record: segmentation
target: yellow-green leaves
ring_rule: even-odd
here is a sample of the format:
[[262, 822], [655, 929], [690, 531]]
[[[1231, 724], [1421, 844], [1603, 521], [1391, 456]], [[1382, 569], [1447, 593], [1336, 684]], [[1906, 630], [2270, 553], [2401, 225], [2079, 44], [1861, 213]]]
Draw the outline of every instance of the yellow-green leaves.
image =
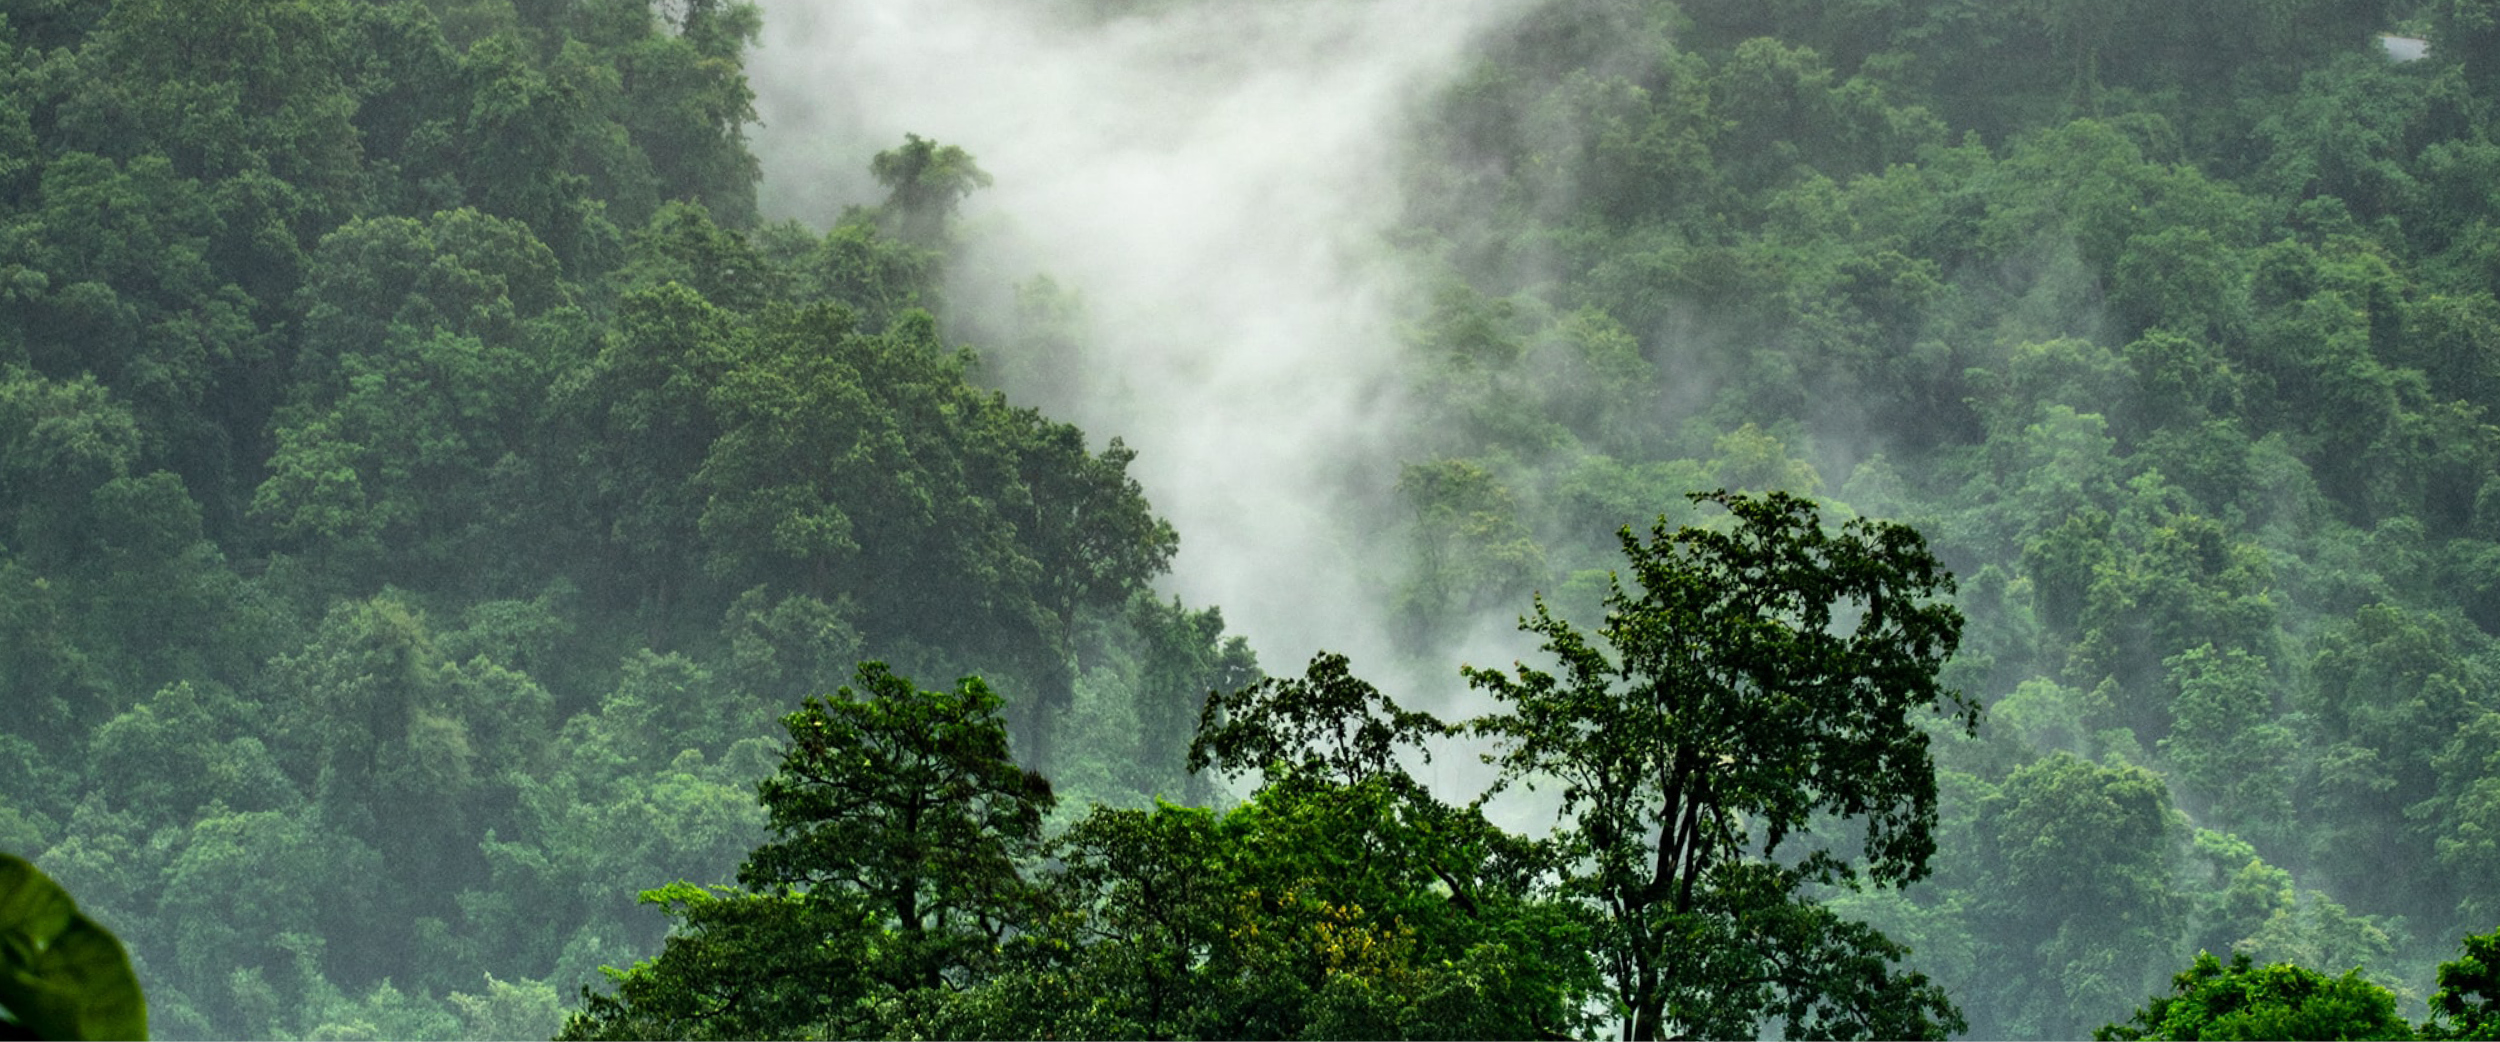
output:
[[108, 931], [79, 913], [67, 892], [27, 861], [12, 855], [0, 854], [0, 1014], [36, 1037], [66, 1039], [144, 1039], [147, 1034], [146, 1006], [135, 974], [120, 942]]

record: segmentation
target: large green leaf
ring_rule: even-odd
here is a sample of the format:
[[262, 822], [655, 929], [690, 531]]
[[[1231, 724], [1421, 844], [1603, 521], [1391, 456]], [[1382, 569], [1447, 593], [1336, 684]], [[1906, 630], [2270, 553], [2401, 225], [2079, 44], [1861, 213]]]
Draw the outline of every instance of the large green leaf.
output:
[[0, 1014], [15, 1023], [0, 1023], [0, 1035], [19, 1030], [42, 1039], [143, 1039], [147, 1037], [145, 1000], [123, 945], [110, 932], [76, 911], [74, 902], [59, 885], [22, 858], [0, 853]]

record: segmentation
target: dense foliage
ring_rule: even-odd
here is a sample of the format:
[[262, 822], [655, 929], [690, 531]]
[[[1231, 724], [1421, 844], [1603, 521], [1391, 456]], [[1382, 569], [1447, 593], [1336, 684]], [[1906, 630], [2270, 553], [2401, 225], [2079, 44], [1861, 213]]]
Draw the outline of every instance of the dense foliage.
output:
[[2256, 967], [2245, 952], [2236, 954], [2227, 968], [2209, 953], [2200, 953], [2191, 969], [2177, 977], [2174, 995], [2157, 997], [2125, 1026], [2107, 1026], [2095, 1037], [2126, 1040], [2151, 1039], [2400, 1039], [2412, 1037], [2411, 1026], [2398, 1015], [2394, 993], [2362, 979], [2357, 969], [2335, 979], [2292, 963]]
[[1960, 613], [1934, 599], [1952, 584], [1914, 531], [1895, 524], [1854, 522], [1830, 536], [1808, 504], [1779, 492], [1759, 499], [1704, 495], [1733, 514], [1731, 529], [1655, 527], [1648, 543], [1621, 534], [1638, 592], [1611, 580], [1600, 646], [1541, 604], [1524, 627], [1543, 636], [1561, 677], [1521, 664], [1513, 677], [1490, 669], [1467, 671], [1504, 709], [1476, 726], [1497, 740], [1502, 784], [1560, 783], [1563, 821], [1554, 834], [1560, 889], [1603, 910], [1592, 945], [1606, 972], [1626, 1038], [1751, 1036], [1775, 1009], [1783, 1037], [1926, 1038], [1964, 1026], [1950, 1001], [1920, 975], [1888, 972], [1901, 948], [1863, 925], [1841, 921], [1797, 892], [1808, 884], [1903, 884], [1926, 876], [1936, 818], [1934, 771], [1914, 709], [1954, 712], [1974, 727], [1977, 711], [1937, 685], [1937, 672], [1960, 638]]
[[1624, 541], [1642, 590], [1612, 598], [1605, 656], [1540, 607], [1537, 620], [1571, 675], [1473, 673], [1503, 705], [1468, 728], [1497, 738], [1509, 783], [1555, 778], [1567, 786], [1550, 836], [1518, 836], [1436, 796], [1406, 770], [1459, 728], [1397, 704], [1325, 652], [1298, 678], [1273, 678], [1209, 697], [1190, 764], [1262, 782], [1245, 804], [1224, 813], [1160, 803], [1150, 811], [1095, 806], [1037, 857], [1050, 786], [1010, 758], [996, 700], [974, 679], [949, 692], [920, 691], [876, 662], [860, 667], [860, 686], [788, 717], [781, 769], [758, 787], [778, 838], [750, 854], [734, 891], [665, 888], [644, 894], [685, 920], [659, 957], [617, 974], [614, 994], [589, 993], [566, 1038], [944, 1037], [1563, 1038], [1615, 1021], [1627, 1038], [1752, 1036], [1773, 1023], [1788, 1037], [1933, 1038], [1962, 1026], [1959, 1012], [1923, 975], [1895, 971], [1902, 948], [1799, 892], [1807, 884], [1866, 878], [1893, 887], [1923, 874], [1934, 818], [1933, 772], [1911, 710], [1954, 707], [1934, 678], [1961, 625], [1918, 535], [1899, 525], [1858, 522], [1829, 537], [1808, 505], [1778, 492], [1759, 500], [1721, 494], [1727, 531], [1692, 528]]
[[1020, 748], [1043, 758], [1054, 734], [1132, 719], [1129, 745], [1089, 740], [1083, 792], [1128, 803], [1189, 789], [1181, 767], [1197, 695], [1252, 668], [1219, 617], [1145, 595], [1176, 545], [1126, 472], [1134, 452], [1013, 405], [973, 380], [978, 360], [941, 333], [946, 218], [979, 177], [962, 150], [912, 139], [872, 164], [894, 195], [823, 233], [758, 223], [743, 60], [759, 16], [737, 2], [14, 1], [0, 4], [0, 769], [0, 850], [24, 852], [130, 944], [160, 1035], [247, 1037], [546, 1037], [577, 986], [657, 945], [664, 924], [633, 906], [633, 888], [675, 878], [724, 879], [771, 822], [750, 797], [775, 760], [770, 723], [803, 696], [831, 691], [863, 655], [988, 678], [1007, 692]]
[[[566, 1026], [566, 1038], [941, 1037], [1541, 1037], [1580, 1022], [1588, 966], [1573, 919], [1526, 896], [1521, 874], [1496, 867], [1523, 849], [1472, 814], [1435, 802], [1386, 759], [1394, 733], [1363, 715], [1380, 696], [1324, 656], [1304, 681], [1270, 682], [1241, 694], [1264, 709], [1298, 695], [1322, 695], [1318, 718], [1364, 729], [1367, 771], [1313, 757], [1298, 766], [1282, 759], [1250, 802], [1225, 814], [1161, 803], [1146, 811], [1097, 806], [1047, 844], [1054, 871], [1032, 859], [1051, 789], [1008, 757], [997, 700], [971, 680], [951, 692], [921, 691], [874, 663], [861, 667], [860, 686], [786, 718], [790, 751], [763, 790], [779, 839], [756, 850], [740, 873], [741, 887], [716, 893], [681, 885], [644, 894], [684, 921], [658, 957], [616, 974], [614, 994], [593, 993]], [[1252, 723], [1208, 736], [1215, 762], [1237, 765], [1243, 729], [1275, 734], [1257, 708]]]
[[[954, 344], [949, 278], [982, 142], [889, 141], [854, 158], [889, 194], [822, 230], [762, 220], [743, 64], [761, 16], [734, 0], [0, 0], [0, 851], [23, 853], [128, 944], [160, 1035], [277, 1037], [544, 1037], [603, 966], [631, 967], [568, 1022], [575, 1034], [1430, 1035], [1811, 1031], [2077, 1037], [2169, 992], [2140, 1032], [2235, 1015], [2237, 996], [2454, 1038], [2491, 1035], [2500, 845], [2500, 10], [2487, 0], [2187, 0], [2173, 4], [1557, 0], [1520, 5], [1406, 128], [1386, 252], [1425, 278], [1405, 309], [1409, 458], [1392, 490], [1411, 555], [1381, 563], [1407, 649], [1437, 670], [1525, 604], [1552, 657], [1473, 677], [1518, 714], [1623, 712], [1659, 680], [1702, 712], [1659, 721], [1653, 750], [1567, 746], [1540, 723], [1483, 724], [1515, 780], [1574, 787], [1550, 833], [1511, 834], [1408, 777], [1451, 727], [1392, 705], [1336, 659], [1269, 682], [1217, 613], [1147, 594], [1177, 545], [1127, 472], [1135, 450], [1014, 405], [983, 382], [1021, 369]], [[1790, 493], [1834, 520], [1896, 519], [1926, 535], [1917, 561], [1862, 543], [1817, 590], [1888, 576], [1904, 595], [1785, 627], [1728, 622], [1756, 573], [1667, 568], [1730, 524], [1687, 492]], [[942, 789], [949, 846], [851, 817]], [[1883, 675], [1875, 730], [1827, 713], [1847, 692], [1820, 670]], [[1750, 729], [1830, 726], [1813, 757], [1772, 763]], [[1944, 664], [1923, 674], [1848, 645], [1867, 625]], [[1606, 758], [1667, 768], [1657, 787], [1569, 771]], [[835, 746], [905, 764], [854, 792]], [[1780, 546], [1839, 548], [1855, 529], [1796, 521]], [[1672, 779], [1725, 758], [1732, 785], [1703, 794]], [[2426, 37], [2427, 58], [2391, 60], [2378, 31]], [[1660, 975], [1667, 936], [1714, 961]], [[1152, 18], [1173, 4], [1093, 3], [1099, 19]], [[1609, 620], [1634, 607], [1678, 622], [1653, 632]], [[900, 677], [981, 677], [933, 693]]]
[[[1879, 928], [1960, 1005], [1977, 1037], [2078, 1037], [2135, 1005], [2198, 949], [2345, 972], [2391, 986], [2413, 1019], [2442, 948], [2495, 925], [2500, 776], [2494, 564], [2500, 451], [2491, 368], [2500, 344], [2492, 10], [2480, 2], [2013, 4], [1556, 0], [1503, 24], [1416, 135], [1402, 248], [1441, 276], [1417, 308], [1410, 373], [1435, 415], [1400, 490], [1412, 508], [1407, 633], [1416, 647], [1442, 653], [1472, 627], [1464, 590], [1547, 591], [1558, 615], [1589, 627], [1601, 616], [1615, 528], [1694, 487], [1790, 490], [1839, 512], [1912, 521], [1956, 575], [1968, 627], [1943, 679], [1988, 710], [1975, 736], [1939, 733], [1935, 874], [1896, 892], [1830, 892], [1830, 908]], [[2427, 37], [2427, 58], [2393, 60], [2377, 32]]]
[[2364, 979], [2357, 968], [2335, 978], [2289, 962], [2257, 967], [2245, 951], [2236, 953], [2227, 967], [2211, 953], [2200, 952], [2189, 970], [2176, 976], [2171, 995], [2157, 996], [2124, 1024], [2109, 1024], [2095, 1032], [2095, 1039], [2133, 1041], [2147, 1039], [2485, 1039], [2495, 1037], [2493, 1014], [2500, 1011], [2488, 969], [2492, 955], [2500, 948], [2500, 931], [2464, 938], [2464, 956], [2438, 967], [2439, 990], [2431, 1002], [2432, 1017], [2416, 1027], [2398, 1015], [2396, 994]]

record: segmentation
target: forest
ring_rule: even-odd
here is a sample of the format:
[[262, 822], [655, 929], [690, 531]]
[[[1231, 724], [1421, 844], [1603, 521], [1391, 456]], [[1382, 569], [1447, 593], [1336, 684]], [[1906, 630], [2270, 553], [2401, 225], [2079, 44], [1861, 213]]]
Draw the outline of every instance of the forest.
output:
[[[2500, 1037], [2500, 159], [2500, 0], [1526, 0], [1494, 5], [1383, 142], [1397, 203], [1344, 233], [1383, 268], [1397, 459], [1362, 496], [1377, 631], [1286, 647], [1174, 592], [1199, 536], [1157, 512], [1139, 460], [1180, 449], [1063, 417], [1088, 355], [1083, 283], [984, 263], [985, 142], [915, 133], [822, 144], [874, 191], [816, 223], [770, 209], [753, 65], [779, 6], [727, 0], [0, 0], [0, 853], [21, 856], [127, 947], [154, 1035], [177, 1038], [1346, 1037]], [[1041, 0], [1068, 33], [1110, 35], [1231, 5], [1312, 17], [1396, 0]], [[1324, 589], [1308, 561], [1258, 560], [1278, 587]]]

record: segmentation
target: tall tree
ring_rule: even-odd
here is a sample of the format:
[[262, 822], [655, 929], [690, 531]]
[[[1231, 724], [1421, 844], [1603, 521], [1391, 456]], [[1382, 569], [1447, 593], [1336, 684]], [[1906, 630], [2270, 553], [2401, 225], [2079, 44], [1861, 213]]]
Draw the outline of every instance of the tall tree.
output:
[[2171, 881], [2172, 813], [2161, 777], [2136, 766], [2095, 764], [2061, 752], [2026, 765], [1976, 801], [1970, 847], [1946, 874], [1970, 892], [1966, 913], [1977, 952], [1991, 970], [1962, 993], [1979, 1014], [1978, 1032], [1999, 1037], [2078, 1037], [2109, 1014], [2161, 984], [2158, 968], [2176, 956], [2172, 938], [2182, 909]]
[[[1807, 882], [1901, 886], [1926, 875], [1938, 799], [1926, 734], [1909, 714], [1930, 707], [1975, 730], [1978, 710], [1936, 678], [1961, 633], [1961, 613], [1936, 599], [1953, 585], [1915, 530], [1887, 522], [1856, 521], [1827, 533], [1810, 502], [1779, 492], [1753, 498], [1721, 492], [1693, 496], [1727, 509], [1723, 525], [1668, 531], [1662, 517], [1645, 543], [1627, 528], [1619, 535], [1639, 589], [1613, 581], [1595, 642], [1539, 602], [1523, 629], [1540, 635], [1561, 676], [1518, 664], [1514, 675], [1469, 667], [1465, 675], [1506, 707], [1473, 726], [1497, 742], [1502, 785], [1558, 781], [1563, 788], [1555, 842], [1563, 853], [1565, 889], [1603, 914], [1597, 943], [1627, 1039], [1758, 1033], [1761, 1019], [1781, 1015], [1785, 1033], [1923, 1037], [1961, 1028], [1961, 1015], [1921, 974], [1897, 974], [1889, 964], [1905, 952], [1867, 927], [1841, 922], [1797, 893]], [[1852, 835], [1830, 835], [1833, 821], [1853, 824]]]
[[739, 872], [741, 884], [758, 891], [853, 895], [890, 926], [879, 955], [885, 983], [901, 989], [959, 983], [964, 963], [995, 944], [1028, 891], [1018, 863], [1039, 852], [1042, 818], [1055, 804], [1048, 782], [1011, 759], [998, 699], [979, 679], [966, 679], [948, 691], [923, 691], [877, 662], [859, 669], [857, 688], [845, 688], [832, 700], [813, 699], [783, 721], [792, 741], [778, 773], [757, 787], [776, 839], [756, 849]]
[[946, 223], [964, 197], [992, 183], [991, 175], [980, 169], [971, 155], [959, 146], [945, 145], [907, 133], [905, 145], [875, 155], [870, 172], [890, 191], [885, 211], [902, 239], [930, 248], [941, 244]]
[[962, 992], [933, 996], [911, 1033], [924, 1037], [1513, 1038], [1569, 1037], [1587, 1029], [1597, 981], [1584, 923], [1541, 885], [1535, 844], [1492, 827], [1477, 807], [1453, 808], [1432, 795], [1402, 768], [1449, 728], [1429, 715], [1402, 709], [1350, 672], [1345, 657], [1322, 652], [1299, 678], [1272, 678], [1210, 698], [1190, 762], [1230, 777], [1259, 773], [1264, 781], [1246, 803], [1226, 813], [1161, 804], [1151, 810], [1096, 808], [1056, 841], [1047, 908], [1009, 947], [1001, 972]]
[[1036, 895], [1020, 868], [1041, 850], [1041, 819], [1056, 803], [1048, 782], [1011, 760], [999, 700], [979, 679], [967, 678], [948, 690], [924, 690], [880, 663], [861, 663], [856, 682], [829, 699], [811, 699], [781, 721], [790, 739], [777, 772], [756, 786], [776, 838], [756, 848], [738, 872], [741, 889], [717, 893], [682, 884], [643, 893], [644, 902], [665, 906], [683, 925], [657, 958], [611, 975], [618, 987], [613, 996], [585, 992], [585, 1007], [564, 1026], [566, 1038], [789, 1037], [874, 1037], [894, 1034], [866, 1008], [880, 997], [967, 987], [1012, 929], [1029, 922]]

